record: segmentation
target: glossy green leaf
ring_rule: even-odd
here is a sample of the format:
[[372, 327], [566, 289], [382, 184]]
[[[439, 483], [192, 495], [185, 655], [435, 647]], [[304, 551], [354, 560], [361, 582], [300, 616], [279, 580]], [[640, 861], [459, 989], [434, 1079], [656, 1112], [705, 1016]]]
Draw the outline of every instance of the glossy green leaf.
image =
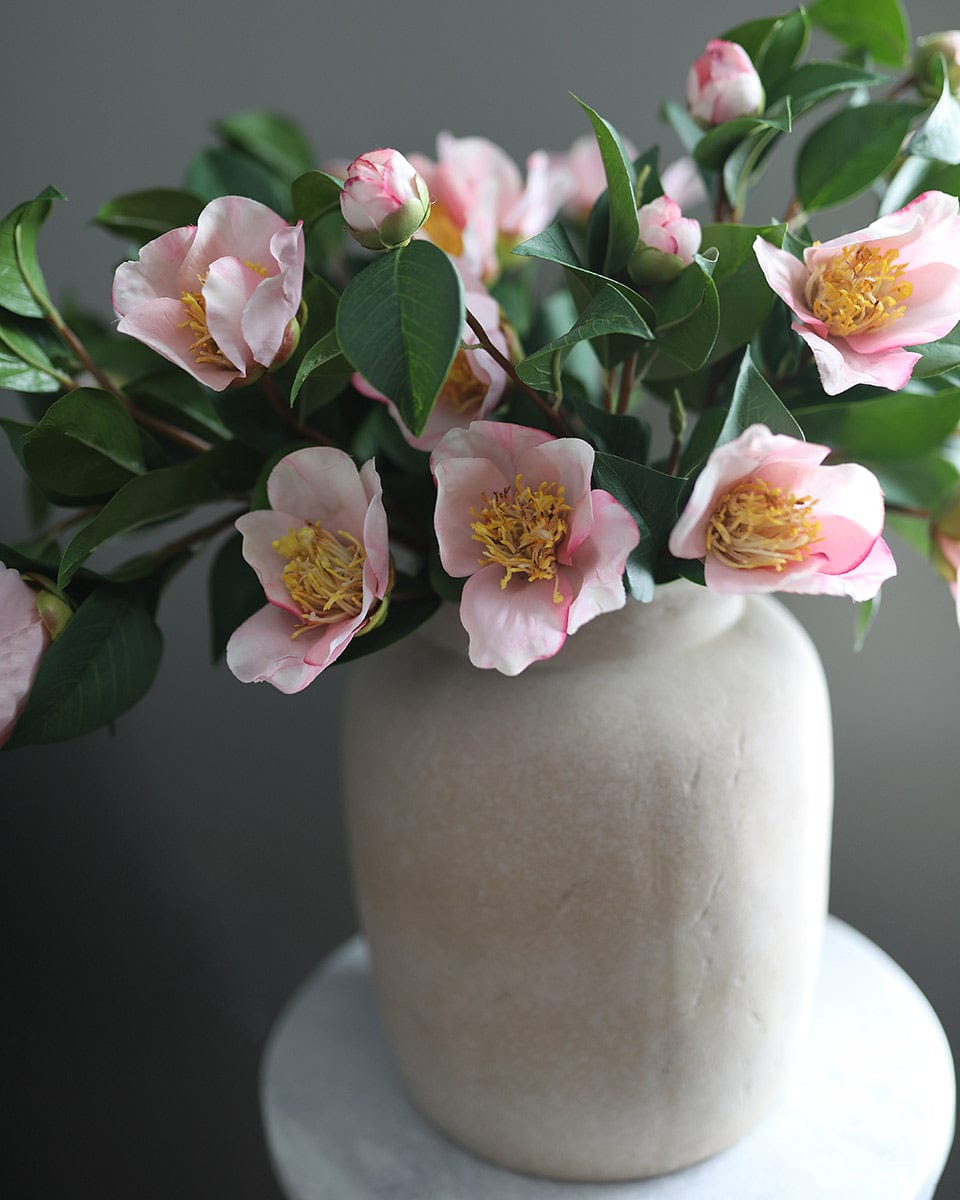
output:
[[760, 56], [763, 48], [782, 19], [777, 17], [761, 17], [744, 22], [723, 32], [718, 35], [722, 40], [735, 42], [746, 50], [755, 66]]
[[906, 63], [910, 50], [909, 24], [899, 0], [818, 0], [808, 9], [810, 18], [814, 25], [828, 32], [838, 40], [853, 49], [866, 49], [878, 63], [901, 68]]
[[634, 191], [636, 180], [633, 164], [624, 147], [621, 138], [613, 126], [582, 101], [574, 97], [591, 121], [600, 150], [607, 182], [609, 213], [608, 235], [603, 270], [605, 274], [612, 275], [624, 269], [637, 244], [638, 236], [637, 206]]
[[942, 444], [960, 424], [960, 390], [951, 390], [928, 395], [917, 395], [899, 392], [855, 402], [838, 402], [800, 408], [795, 414], [809, 440], [822, 443], [843, 451], [845, 457], [877, 461], [915, 458]]
[[249, 111], [236, 114], [216, 125], [217, 132], [228, 142], [260, 162], [289, 183], [310, 169], [313, 159], [309, 144], [301, 130], [291, 119], [278, 114], [262, 111]]
[[883, 175], [897, 157], [912, 120], [922, 109], [916, 105], [891, 102], [880, 102], [842, 110], [828, 120], [810, 135], [801, 147], [796, 164], [796, 191], [803, 207], [808, 212], [836, 205], [858, 194]]
[[692, 154], [704, 135], [704, 131], [684, 107], [671, 100], [667, 100], [663, 103], [661, 111], [664, 118], [670, 125], [687, 154]]
[[120, 401], [108, 393], [92, 388], [80, 388], [68, 393], [49, 407], [43, 417], [24, 440], [23, 449], [25, 463], [32, 479], [43, 489], [78, 497], [94, 497], [113, 491], [144, 470], [140, 435], [136, 425]]
[[810, 32], [809, 16], [802, 7], [779, 18], [763, 42], [754, 60], [767, 94], [768, 106], [772, 101], [770, 91], [790, 70], [794, 63], [806, 48]]
[[372, 386], [395, 402], [408, 429], [419, 437], [460, 346], [464, 319], [463, 287], [458, 272], [445, 253], [426, 241], [415, 241], [402, 248], [379, 257], [352, 280], [342, 296], [337, 319], [337, 338], [346, 358]]
[[960, 104], [951, 92], [949, 75], [945, 71], [941, 95], [929, 114], [910, 139], [906, 148], [908, 155], [933, 160], [953, 166], [960, 164]]
[[785, 225], [751, 226], [723, 223], [703, 225], [702, 230], [702, 247], [716, 247], [718, 259], [713, 278], [719, 296], [720, 310], [719, 329], [711, 360], [716, 361], [750, 341], [773, 306], [775, 298], [760, 269], [753, 247], [756, 238], [760, 237], [778, 247], [783, 244]]
[[141, 698], [155, 678], [162, 651], [162, 640], [145, 596], [137, 589], [103, 586], [92, 592], [77, 610], [61, 636], [50, 646], [43, 658], [27, 704], [16, 725], [6, 748], [44, 744], [80, 736], [115, 720]]
[[579, 342], [616, 334], [649, 341], [652, 336], [649, 326], [624, 296], [610, 284], [606, 284], [592, 298], [571, 329], [517, 364], [517, 374], [529, 385], [541, 391], [549, 392], [555, 390], [555, 382], [567, 353]]
[[[770, 127], [757, 129], [741, 142], [728, 157], [723, 166], [724, 190], [733, 214], [732, 220], [738, 221], [744, 212], [748, 194], [759, 178], [773, 145], [780, 135], [780, 130]], [[789, 99], [786, 103], [789, 109]]]
[[127, 394], [145, 411], [151, 415], [170, 422], [202, 437], [226, 440], [232, 436], [231, 431], [221, 418], [210, 391], [182, 370], [175, 367], [164, 367], [137, 379], [127, 386]]
[[335, 359], [342, 358], [342, 352], [337, 337], [336, 330], [331, 330], [328, 334], [313, 345], [304, 355], [299, 365], [290, 393], [290, 401], [291, 405], [295, 402], [306, 380], [317, 370]]
[[95, 549], [115, 536], [138, 528], [148, 523], [178, 515], [198, 505], [223, 498], [225, 493], [251, 486], [259, 459], [239, 445], [227, 443], [212, 450], [183, 465], [155, 470], [132, 479], [116, 492], [103, 508], [70, 542], [64, 552], [58, 577], [58, 586], [66, 587], [77, 570]]
[[794, 118], [831, 96], [846, 91], [875, 86], [888, 81], [888, 77], [850, 64], [838, 62], [807, 62], [797, 67], [783, 76], [777, 84], [768, 91], [768, 102], [772, 103], [785, 97], [790, 96], [792, 114]]
[[34, 394], [49, 394], [62, 390], [62, 385], [52, 376], [24, 363], [19, 357], [10, 354], [0, 346], [0, 388]]
[[645, 462], [649, 454], [651, 430], [647, 421], [633, 414], [619, 414], [609, 413], [584, 399], [571, 402], [596, 450], [612, 453], [631, 462]]
[[212, 661], [217, 662], [223, 655], [229, 638], [236, 628], [266, 603], [263, 589], [254, 571], [242, 556], [242, 537], [238, 532], [225, 540], [218, 549], [211, 564], [209, 579], [209, 595]]
[[937, 342], [910, 348], [921, 355], [920, 361], [914, 365], [911, 379], [918, 380], [937, 376], [960, 367], [960, 324], [948, 334]]
[[861, 463], [877, 476], [888, 505], [910, 508], [933, 509], [960, 480], [960, 471], [955, 464], [947, 460], [939, 449], [911, 459], [865, 460]]
[[714, 346], [719, 329], [720, 313], [717, 289], [705, 262], [690, 263], [670, 285], [650, 290], [650, 298], [657, 314], [656, 343], [657, 349], [688, 370], [697, 370], [706, 362]]
[[305, 222], [313, 221], [340, 209], [340, 197], [342, 190], [342, 182], [327, 173], [313, 170], [305, 173], [294, 180], [291, 187], [294, 217]]
[[[3, 364], [4, 380], [0, 385], [11, 389], [32, 392], [54, 392], [72, 384], [71, 380], [56, 368], [41, 345], [20, 328], [13, 324], [12, 320], [0, 323], [0, 360]], [[16, 363], [20, 364], [23, 379], [29, 381], [32, 386], [25, 382], [15, 383], [11, 381], [15, 374], [14, 367]]]
[[943, 191], [953, 195], [960, 195], [960, 166], [948, 166], [918, 157], [907, 157], [903, 161], [884, 194], [878, 215], [884, 215], [898, 210], [924, 192], [934, 190]]
[[204, 203], [200, 198], [187, 191], [163, 188], [157, 188], [122, 195], [104, 204], [94, 218], [94, 222], [113, 233], [140, 244], [150, 241], [173, 229], [196, 224]]
[[789, 132], [791, 128], [791, 114], [789, 105], [783, 101], [777, 110], [769, 112], [764, 117], [738, 117], [716, 126], [704, 135], [695, 148], [693, 156], [698, 165], [707, 169], [720, 169], [728, 157], [745, 139], [760, 132], [773, 133]]
[[804, 435], [798, 423], [757, 369], [748, 350], [744, 353], [734, 390], [731, 404], [715, 445], [721, 445], [734, 439], [754, 424], [764, 424], [773, 434], [783, 434], [803, 440]]
[[36, 242], [39, 229], [49, 212], [52, 200], [65, 198], [58, 190], [48, 186], [36, 199], [20, 204], [0, 222], [0, 307], [22, 316], [30, 317], [43, 316], [52, 307], [36, 256]]
[[278, 175], [247, 154], [229, 147], [215, 147], [201, 151], [189, 165], [185, 179], [185, 188], [206, 202], [222, 196], [236, 195], [248, 197], [264, 204], [286, 218], [290, 212], [289, 188]]

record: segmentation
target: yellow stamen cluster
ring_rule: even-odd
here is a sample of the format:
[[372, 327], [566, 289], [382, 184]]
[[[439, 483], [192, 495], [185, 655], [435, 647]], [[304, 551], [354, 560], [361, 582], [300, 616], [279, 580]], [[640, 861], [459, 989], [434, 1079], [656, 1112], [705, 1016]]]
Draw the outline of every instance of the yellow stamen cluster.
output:
[[[536, 490], [521, 485], [522, 476], [517, 474], [513, 488], [507, 487], [489, 497], [481, 492], [483, 507], [479, 514], [471, 508], [475, 521], [471, 523], [472, 538], [484, 547], [478, 561], [484, 565], [492, 562], [505, 570], [500, 585], [504, 590], [515, 574], [524, 575], [528, 581], [557, 580], [556, 553], [568, 530], [566, 516], [572, 509], [564, 500], [564, 487], [558, 483], [541, 482]], [[553, 603], [561, 603], [563, 598], [555, 582]]]
[[912, 295], [912, 284], [900, 279], [909, 264], [897, 262], [898, 249], [890, 249], [882, 253], [870, 246], [854, 244], [843, 248], [840, 254], [813, 270], [805, 288], [805, 297], [812, 313], [825, 324], [832, 335], [846, 337], [870, 332], [902, 317], [906, 311], [905, 301]]
[[[225, 355], [211, 335], [208, 329], [205, 308], [205, 301], [201, 291], [191, 292], [181, 292], [180, 300], [187, 313], [187, 319], [179, 324], [178, 328], [189, 327], [195, 336], [195, 340], [189, 348], [197, 364], [207, 364], [235, 369], [235, 365]], [[202, 288], [205, 277], [198, 277]]]
[[463, 252], [463, 239], [462, 232], [439, 203], [433, 200], [429, 215], [422, 228], [433, 243], [453, 257], [459, 257]]
[[798, 497], [759, 478], [739, 482], [722, 497], [708, 525], [706, 536], [707, 551], [727, 566], [738, 569], [772, 568], [779, 573], [787, 563], [802, 561], [811, 545], [820, 540], [820, 524], [811, 514], [817, 500], [808, 496]]
[[476, 413], [480, 408], [489, 387], [473, 373], [467, 356], [470, 352], [460, 349], [457, 354], [449, 371], [440, 394], [440, 401], [463, 416]]
[[272, 543], [274, 549], [288, 561], [282, 572], [283, 581], [291, 597], [301, 610], [304, 617], [291, 636], [295, 637], [304, 631], [360, 614], [363, 602], [363, 568], [366, 556], [364, 548], [355, 537], [343, 530], [333, 533], [314, 522], [290, 531]]

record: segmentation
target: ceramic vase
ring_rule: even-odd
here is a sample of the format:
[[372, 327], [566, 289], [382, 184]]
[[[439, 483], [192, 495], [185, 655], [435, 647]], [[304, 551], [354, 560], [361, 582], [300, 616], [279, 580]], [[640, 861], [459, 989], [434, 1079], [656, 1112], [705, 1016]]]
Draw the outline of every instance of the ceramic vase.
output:
[[672, 1171], [726, 1148], [754, 1125], [782, 1088], [801, 1044], [817, 968], [826, 903], [832, 796], [831, 724], [822, 667], [807, 634], [777, 601], [763, 596], [720, 596], [682, 580], [659, 588], [655, 599], [593, 620], [555, 656], [512, 679], [470, 666], [455, 605], [446, 606], [419, 634], [351, 666], [344, 722], [344, 766], [354, 883], [385, 1028], [409, 1096], [427, 1118], [462, 1146], [513, 1170], [564, 1180], [624, 1180]]

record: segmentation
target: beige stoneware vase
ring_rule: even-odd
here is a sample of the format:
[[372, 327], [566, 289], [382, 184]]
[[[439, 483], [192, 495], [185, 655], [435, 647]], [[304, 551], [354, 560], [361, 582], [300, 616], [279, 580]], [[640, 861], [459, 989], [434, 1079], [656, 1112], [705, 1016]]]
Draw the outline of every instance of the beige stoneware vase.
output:
[[450, 1137], [480, 1155], [517, 1171], [566, 1180], [620, 1180], [669, 1172], [722, 1150], [750, 1129], [781, 1090], [800, 1045], [817, 968], [826, 905], [832, 793], [830, 708], [819, 659], [806, 634], [779, 603], [766, 597], [717, 596], [682, 580], [658, 589], [655, 601], [595, 619], [569, 640], [560, 654], [512, 679], [470, 667], [455, 606], [447, 606], [417, 635], [351, 666], [344, 725], [348, 818], [356, 890], [384, 1023], [407, 1092], [423, 1114]]

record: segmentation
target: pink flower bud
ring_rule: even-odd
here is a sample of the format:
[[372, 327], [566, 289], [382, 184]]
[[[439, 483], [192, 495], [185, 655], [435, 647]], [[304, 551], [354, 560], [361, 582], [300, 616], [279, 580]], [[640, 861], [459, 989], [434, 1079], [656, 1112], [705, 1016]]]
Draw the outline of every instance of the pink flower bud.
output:
[[348, 168], [341, 198], [341, 212], [353, 236], [363, 247], [374, 250], [388, 250], [404, 245], [423, 224], [430, 212], [430, 198], [426, 182], [406, 158], [396, 150], [386, 148], [374, 150], [355, 159]]
[[19, 716], [26, 704], [44, 653], [50, 645], [51, 638], [38, 609], [36, 591], [23, 580], [17, 571], [0, 564], [0, 747], [9, 739]]
[[933, 64], [938, 56], [942, 56], [946, 63], [950, 90], [954, 96], [960, 96], [960, 31], [946, 31], [918, 38], [914, 58], [914, 73], [918, 90], [925, 96], [931, 99], [939, 98], [940, 87], [933, 72]]
[[698, 220], [683, 217], [679, 204], [668, 196], [662, 195], [649, 203], [641, 206], [638, 211], [639, 238], [637, 248], [628, 265], [629, 274], [638, 285], [649, 283], [665, 283], [676, 277], [683, 268], [691, 263], [701, 241], [701, 229]]
[[709, 42], [704, 53], [693, 63], [688, 74], [686, 91], [689, 111], [694, 118], [706, 126], [714, 126], [737, 117], [757, 115], [763, 110], [765, 99], [763, 86], [747, 52], [737, 43], [715, 39]]

